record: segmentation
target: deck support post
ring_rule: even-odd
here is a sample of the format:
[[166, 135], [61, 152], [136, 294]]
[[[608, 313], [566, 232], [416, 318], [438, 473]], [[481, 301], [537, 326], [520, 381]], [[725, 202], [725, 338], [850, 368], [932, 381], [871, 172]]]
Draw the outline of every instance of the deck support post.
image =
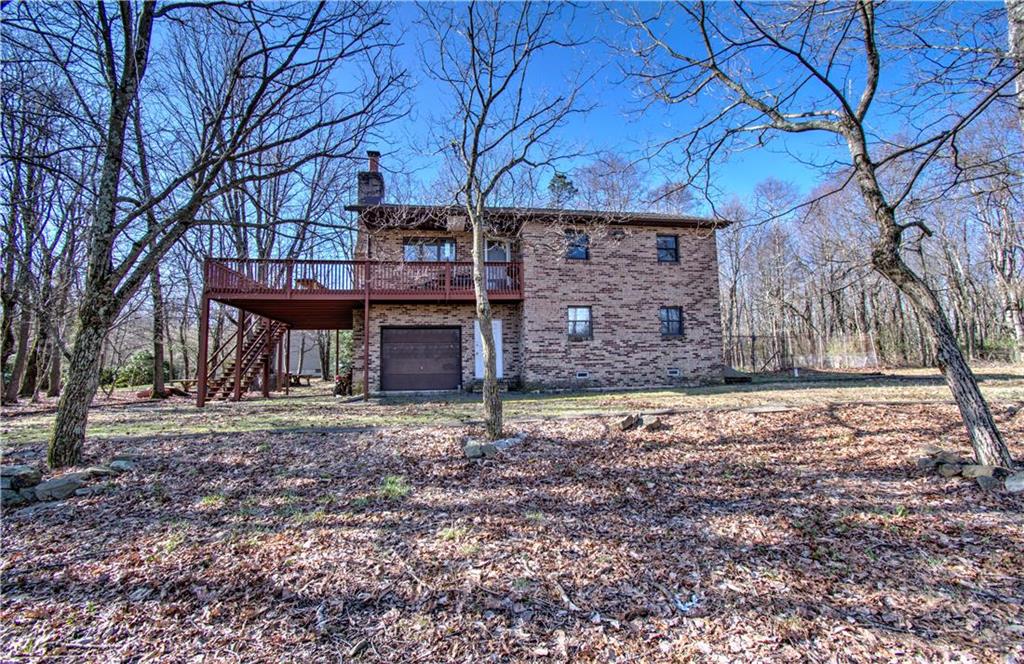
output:
[[270, 386], [269, 382], [270, 370], [270, 365], [273, 355], [273, 346], [271, 340], [271, 321], [268, 317], [264, 317], [264, 322], [268, 334], [261, 353], [263, 357], [261, 381], [262, 396], [269, 399], [270, 393]]
[[246, 314], [244, 310], [238, 309], [235, 356], [234, 377], [234, 390], [233, 399], [238, 402], [241, 398], [241, 376], [242, 352], [245, 334]]
[[275, 383], [275, 391], [281, 392], [283, 388], [282, 380], [283, 372], [283, 346], [284, 338], [282, 337], [277, 341], [275, 350], [276, 360]]
[[201, 301], [199, 328], [199, 344], [197, 362], [196, 388], [197, 392], [196, 403], [197, 407], [204, 407], [207, 395], [208, 355], [208, 342], [210, 301], [208, 296], [204, 294]]
[[334, 372], [336, 378], [339, 374], [340, 370], [339, 366], [340, 346], [340, 330], [335, 329], [335, 339]]
[[366, 261], [365, 266], [363, 333], [363, 396], [364, 401], [367, 401], [369, 397], [369, 333], [370, 327], [369, 323], [370, 305], [370, 263]]
[[286, 333], [285, 354], [285, 369], [283, 373], [285, 384], [284, 389], [287, 396], [290, 392], [290, 359], [291, 341], [290, 343], [291, 335], [291, 330], [290, 326]]

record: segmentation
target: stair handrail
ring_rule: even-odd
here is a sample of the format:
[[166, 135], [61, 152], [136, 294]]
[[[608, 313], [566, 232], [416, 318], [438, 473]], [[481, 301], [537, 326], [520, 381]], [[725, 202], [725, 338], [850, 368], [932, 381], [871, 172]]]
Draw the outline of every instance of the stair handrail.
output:
[[[230, 344], [230, 348], [211, 366], [207, 372], [207, 385], [209, 386], [216, 377], [219, 369], [222, 367], [229, 357], [233, 357], [237, 346], [237, 334], [230, 334], [230, 340], [226, 342], [219, 348], [213, 351], [214, 358], [226, 347]], [[242, 337], [246, 337], [258, 323], [259, 319], [254, 317], [250, 317]]]

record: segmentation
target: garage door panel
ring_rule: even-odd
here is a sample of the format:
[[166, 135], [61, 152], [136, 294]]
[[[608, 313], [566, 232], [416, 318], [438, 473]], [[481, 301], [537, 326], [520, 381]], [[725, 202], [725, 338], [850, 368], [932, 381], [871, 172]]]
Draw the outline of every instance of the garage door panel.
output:
[[383, 328], [381, 352], [381, 386], [383, 390], [435, 390], [458, 389], [461, 385], [461, 356], [460, 329], [455, 328]]

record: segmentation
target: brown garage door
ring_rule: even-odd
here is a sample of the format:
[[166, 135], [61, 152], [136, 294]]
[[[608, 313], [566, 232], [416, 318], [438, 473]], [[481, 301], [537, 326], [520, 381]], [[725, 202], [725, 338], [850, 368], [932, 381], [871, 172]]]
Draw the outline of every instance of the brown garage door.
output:
[[414, 328], [384, 327], [381, 332], [381, 386], [383, 390], [441, 390], [458, 389], [461, 384], [461, 362], [460, 331], [459, 327], [443, 328]]

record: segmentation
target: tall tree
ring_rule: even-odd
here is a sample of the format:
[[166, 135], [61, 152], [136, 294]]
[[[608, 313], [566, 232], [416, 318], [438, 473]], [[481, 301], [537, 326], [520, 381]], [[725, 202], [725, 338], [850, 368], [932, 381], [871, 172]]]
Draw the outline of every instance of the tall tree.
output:
[[571, 115], [584, 111], [580, 96], [584, 81], [578, 76], [569, 79], [556, 93], [545, 94], [532, 78], [538, 57], [550, 51], [574, 44], [562, 35], [563, 6], [527, 2], [515, 4], [471, 2], [466, 5], [421, 5], [423, 20], [432, 37], [426, 56], [437, 79], [446, 88], [453, 107], [448, 115], [456, 120], [438, 129], [440, 143], [446, 150], [457, 202], [464, 209], [472, 231], [473, 281], [483, 354], [483, 401], [487, 436], [492, 439], [501, 437], [503, 426], [491, 308], [487, 292], [485, 272], [486, 238], [493, 229], [488, 218], [488, 207], [519, 171], [553, 165], [562, 155], [554, 138]]
[[552, 177], [548, 185], [548, 205], [553, 208], [566, 208], [571, 206], [573, 202], [580, 193], [573, 182], [566, 173], [560, 172], [556, 172]]
[[[783, 134], [827, 133], [846, 149], [841, 163], [857, 186], [874, 228], [870, 236], [872, 266], [907, 297], [931, 334], [940, 367], [958, 405], [979, 462], [1010, 467], [1012, 459], [961, 349], [939, 297], [906, 256], [909, 237], [932, 233], [925, 222], [908, 212], [921, 176], [961, 132], [993, 104], [1013, 94], [1013, 83], [1021, 73], [1020, 64], [1003, 59], [1001, 44], [979, 49], [959, 49], [966, 34], [1000, 34], [991, 12], [954, 5], [878, 5], [867, 0], [841, 3], [759, 5], [733, 4], [677, 4], [671, 11], [636, 5], [626, 20], [638, 36], [630, 73], [646, 84], [649, 97], [670, 105], [699, 100], [709, 111], [673, 141], [683, 149], [689, 174], [706, 185], [714, 157]], [[913, 136], [905, 140], [881, 139], [872, 128], [894, 115], [908, 123]], [[901, 86], [894, 106], [887, 85]], [[970, 32], [982, 20], [993, 30]], [[944, 99], [941, 115], [934, 107], [937, 98]]]
[[[85, 119], [82, 146], [98, 145], [101, 155], [97, 187], [93, 195], [84, 289], [77, 313], [77, 331], [48, 452], [49, 463], [56, 468], [80, 461], [89, 404], [97, 391], [103, 338], [123, 307], [147, 280], [163, 256], [198, 222], [206, 205], [246, 181], [223, 178], [228, 161], [263, 156], [275, 166], [261, 177], [290, 172], [323, 154], [340, 160], [354, 156], [367, 133], [391, 116], [403, 75], [392, 66], [383, 8], [370, 3], [275, 5], [252, 3], [122, 2], [116, 5], [17, 3], [5, 18], [5, 38], [40, 64], [62, 74], [73, 90], [73, 113]], [[126, 136], [136, 106], [141, 114], [146, 156], [139, 153]], [[134, 184], [139, 163], [150, 163], [151, 193]], [[358, 65], [362, 73], [340, 85], [333, 74], [349, 62]], [[270, 128], [257, 143], [251, 140], [258, 128]], [[160, 57], [153, 57], [154, 43], [160, 44]]]

